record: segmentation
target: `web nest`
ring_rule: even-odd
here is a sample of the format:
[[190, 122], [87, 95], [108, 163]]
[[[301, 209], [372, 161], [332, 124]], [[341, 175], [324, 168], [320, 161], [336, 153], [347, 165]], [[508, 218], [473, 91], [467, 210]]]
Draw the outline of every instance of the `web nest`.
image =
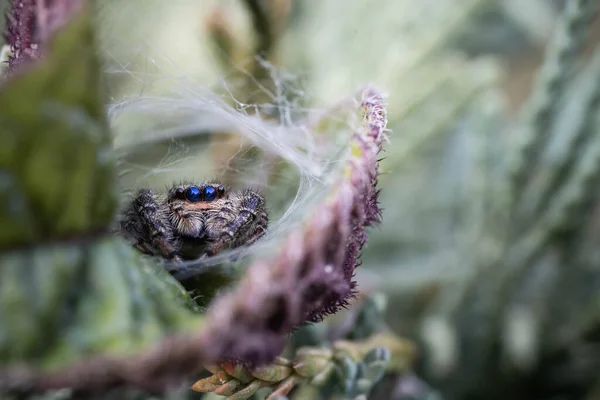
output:
[[215, 84], [210, 85], [176, 67], [170, 59], [148, 44], [140, 44], [125, 55], [108, 50], [107, 76], [109, 84], [118, 88], [111, 93], [112, 102], [108, 107], [108, 113], [115, 137], [114, 142], [119, 161], [120, 181], [124, 203], [141, 187], [150, 187], [163, 192], [172, 185], [181, 182], [219, 181], [235, 189], [250, 187], [263, 193], [266, 198], [270, 219], [268, 233], [254, 246], [222, 252], [213, 258], [186, 262], [172, 271], [182, 280], [230, 262], [233, 258], [243, 260], [272, 253], [282, 246], [281, 239], [298, 227], [309, 214], [332, 192], [345, 165], [349, 141], [363, 123], [361, 106], [364, 89], [327, 108], [310, 108], [311, 98], [301, 85], [302, 79], [276, 66], [261, 56], [250, 56], [234, 64], [231, 59], [225, 73], [221, 72]]
[[[380, 212], [377, 202], [378, 153], [385, 138], [386, 120], [383, 97], [376, 89], [367, 87], [327, 109], [316, 110], [303, 107], [304, 92], [296, 86], [297, 79], [276, 69], [266, 61], [259, 59], [260, 68], [266, 68], [275, 92], [258, 83], [249, 75], [249, 80], [270, 101], [263, 104], [249, 104], [238, 100], [225, 78], [218, 86], [209, 88], [184, 78], [169, 77], [173, 84], [164, 96], [131, 96], [110, 106], [109, 115], [114, 126], [118, 127], [128, 117], [151, 122], [141, 130], [137, 127], [120, 135], [127, 136], [117, 148], [121, 161], [122, 183], [126, 189], [148, 185], [168, 185], [180, 180], [201, 181], [212, 179], [237, 187], [253, 187], [265, 192], [272, 220], [266, 236], [253, 246], [227, 251], [207, 259], [189, 261], [171, 270], [178, 279], [186, 279], [228, 262], [233, 254], [249, 268], [241, 285], [215, 305], [213, 332], [209, 336], [221, 338], [212, 348], [216, 356], [260, 363], [273, 359], [283, 348], [286, 333], [307, 321], [317, 321], [347, 305], [355, 290], [354, 273], [360, 250], [366, 241], [365, 227], [380, 220]], [[150, 149], [155, 149], [151, 157], [159, 160], [157, 164], [147, 163]], [[245, 337], [242, 345], [236, 338]]]

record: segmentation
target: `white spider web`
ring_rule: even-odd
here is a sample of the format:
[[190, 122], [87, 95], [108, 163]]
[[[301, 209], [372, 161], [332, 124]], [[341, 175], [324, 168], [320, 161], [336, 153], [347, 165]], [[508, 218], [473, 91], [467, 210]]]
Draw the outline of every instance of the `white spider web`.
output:
[[[132, 21], [127, 36], [117, 34], [119, 28], [104, 27], [104, 36], [107, 84], [111, 98], [107, 113], [115, 134], [115, 142], [125, 202], [140, 187], [150, 187], [163, 192], [168, 187], [182, 181], [200, 182], [227, 177], [233, 188], [250, 187], [261, 189], [265, 195], [271, 218], [267, 234], [256, 246], [236, 252], [253, 253], [274, 250], [272, 244], [300, 222], [314, 204], [325, 195], [355, 122], [351, 98], [334, 109], [322, 110], [306, 108], [309, 97], [302, 87], [300, 78], [263, 60], [258, 60], [262, 75], [269, 76], [268, 85], [261, 83], [248, 71], [255, 61], [252, 57], [236, 62], [228, 72], [218, 67], [214, 58], [206, 57], [204, 61], [216, 75], [215, 80], [200, 79], [189, 65], [181, 66], [165, 51], [143, 35]], [[118, 1], [99, 8], [101, 21], [115, 14], [116, 8], [124, 15], [133, 11]], [[202, 262], [203, 267], [220, 264], [232, 254], [227, 252]], [[257, 95], [268, 100], [260, 103], [244, 102], [239, 97]]]

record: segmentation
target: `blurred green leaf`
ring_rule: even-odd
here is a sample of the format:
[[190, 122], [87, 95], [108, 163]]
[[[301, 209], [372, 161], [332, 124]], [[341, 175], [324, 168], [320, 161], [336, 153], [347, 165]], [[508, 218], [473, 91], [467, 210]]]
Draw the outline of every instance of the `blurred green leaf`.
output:
[[104, 229], [111, 221], [117, 204], [116, 197], [114, 167], [111, 146], [111, 136], [105, 118], [102, 100], [99, 62], [96, 55], [91, 18], [86, 14], [75, 18], [48, 46], [48, 56], [41, 62], [18, 71], [0, 87], [0, 227], [0, 248], [31, 243], [37, 240], [69, 236]]
[[56, 368], [92, 354], [128, 354], [154, 343], [169, 332], [198, 326], [202, 321], [193, 314], [197, 309], [181, 285], [159, 265], [142, 256], [122, 240], [106, 233], [116, 211], [117, 198], [111, 136], [103, 109], [99, 62], [96, 57], [91, 16], [86, 12], [74, 18], [51, 42], [42, 61], [19, 70], [0, 87], [0, 228], [0, 333], [0, 364], [29, 362], [43, 368]]
[[201, 321], [191, 313], [193, 305], [182, 289], [161, 267], [142, 260], [134, 249], [114, 238], [105, 238], [92, 243], [42, 247], [0, 255], [0, 327], [0, 364], [27, 361], [46, 367], [56, 367], [87, 355], [102, 353], [122, 354], [131, 353], [154, 343], [168, 332], [177, 329], [191, 328]]

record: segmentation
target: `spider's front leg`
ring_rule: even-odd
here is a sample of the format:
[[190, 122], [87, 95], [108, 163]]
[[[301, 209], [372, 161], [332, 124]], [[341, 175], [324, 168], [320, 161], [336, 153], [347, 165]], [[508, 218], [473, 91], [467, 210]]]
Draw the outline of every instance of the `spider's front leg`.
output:
[[161, 256], [167, 259], [177, 259], [177, 253], [179, 245], [176, 239], [167, 215], [161, 202], [151, 189], [141, 189], [133, 200], [123, 213], [119, 225], [121, 233], [134, 242], [134, 246], [143, 252], [150, 255], [155, 255], [157, 251]]
[[256, 192], [248, 189], [238, 193], [233, 193], [220, 209], [212, 210], [208, 213], [206, 224], [207, 237], [210, 243], [205, 252], [206, 255], [212, 256], [227, 248], [233, 248], [246, 245], [251, 245], [265, 234], [268, 224], [268, 215], [266, 211], [264, 198]]

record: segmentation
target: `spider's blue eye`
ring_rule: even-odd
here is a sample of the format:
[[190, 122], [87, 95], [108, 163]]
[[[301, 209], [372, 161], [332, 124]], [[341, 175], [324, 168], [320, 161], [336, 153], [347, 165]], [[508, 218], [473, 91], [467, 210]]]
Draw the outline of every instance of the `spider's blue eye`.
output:
[[191, 202], [196, 202], [200, 200], [201, 194], [200, 190], [196, 187], [191, 187], [187, 189], [186, 194], [186, 199], [190, 201]]
[[217, 192], [215, 188], [211, 186], [208, 186], [204, 188], [204, 196], [205, 200], [210, 201], [214, 200], [216, 197]]

